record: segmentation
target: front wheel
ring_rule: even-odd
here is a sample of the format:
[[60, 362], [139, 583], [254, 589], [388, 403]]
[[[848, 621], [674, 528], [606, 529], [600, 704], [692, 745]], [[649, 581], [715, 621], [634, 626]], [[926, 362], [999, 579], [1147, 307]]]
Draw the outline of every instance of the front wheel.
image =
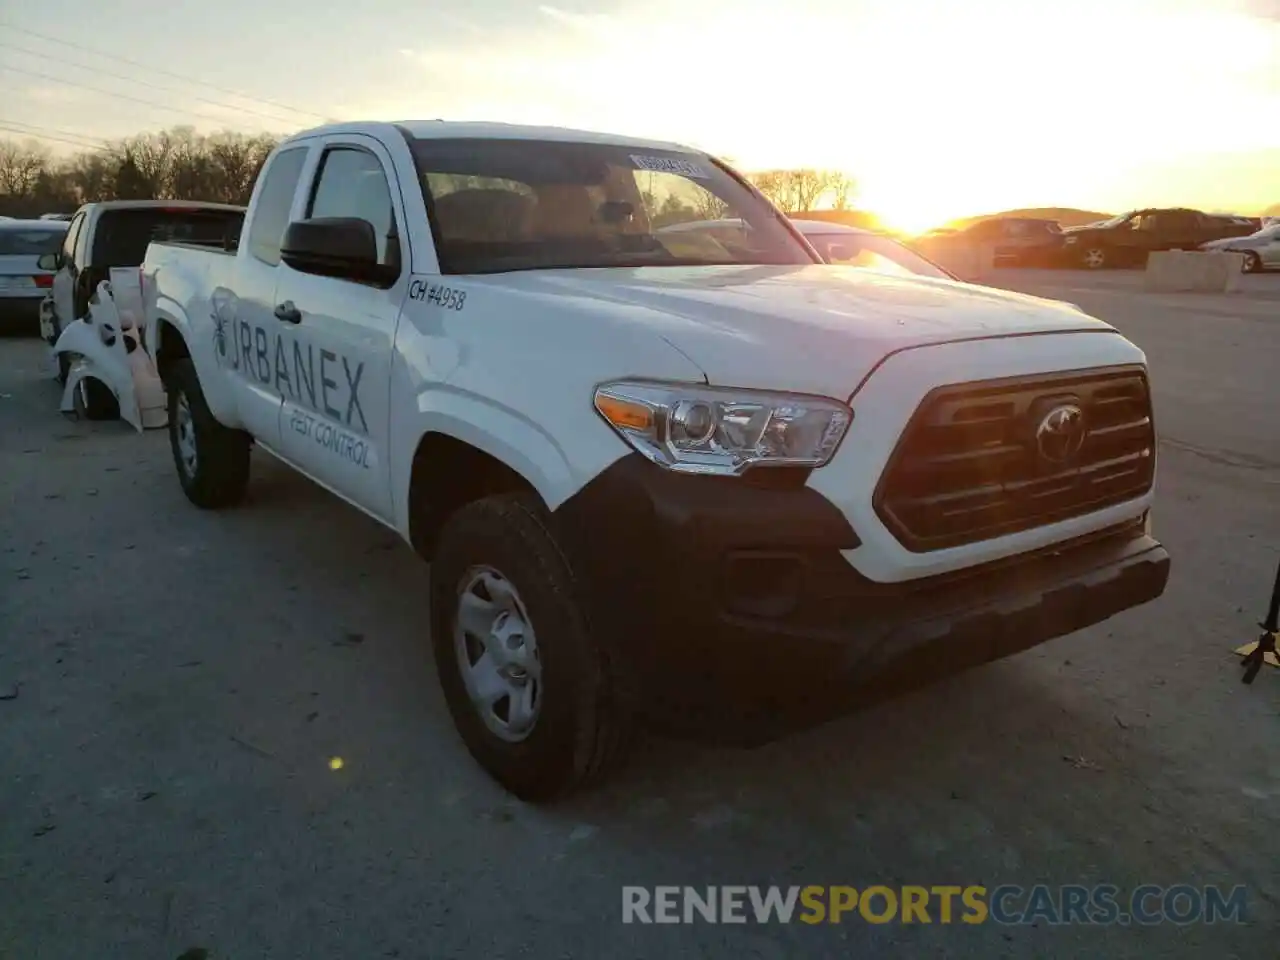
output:
[[1109, 258], [1104, 247], [1091, 247], [1084, 251], [1082, 257], [1082, 261], [1085, 267], [1089, 269], [1100, 269], [1104, 267], [1108, 264]]
[[248, 483], [251, 437], [242, 431], [228, 428], [217, 421], [207, 406], [192, 361], [183, 358], [174, 364], [168, 384], [168, 429], [173, 457], [184, 493], [193, 504], [204, 509], [214, 509], [233, 505], [243, 498]]
[[1255, 252], [1245, 252], [1242, 267], [1242, 272], [1247, 273], [1257, 273], [1262, 271], [1263, 265], [1259, 254]]
[[450, 518], [442, 532], [431, 567], [431, 637], [440, 683], [455, 724], [470, 753], [493, 778], [522, 800], [545, 802], [598, 778], [623, 755], [628, 727], [613, 695], [607, 657], [591, 635], [572, 568], [550, 532], [542, 505], [528, 495], [499, 495], [472, 502]]

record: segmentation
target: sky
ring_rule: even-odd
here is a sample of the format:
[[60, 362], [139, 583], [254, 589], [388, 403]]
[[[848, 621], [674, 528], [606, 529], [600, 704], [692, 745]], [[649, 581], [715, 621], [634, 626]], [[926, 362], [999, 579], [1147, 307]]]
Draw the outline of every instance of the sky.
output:
[[1111, 213], [1142, 206], [1183, 205], [1253, 214], [1280, 201], [1280, 0], [697, 0], [467, 0], [366, 0], [348, 7], [301, 0], [236, 0], [184, 5], [165, 0], [0, 0], [0, 126], [39, 133], [56, 152], [170, 125], [287, 133], [333, 119], [484, 119], [570, 126], [679, 141], [728, 159], [744, 171], [806, 165], [844, 170], [859, 181], [857, 203], [900, 229], [923, 229], [956, 217], [1026, 206], [1070, 206]]

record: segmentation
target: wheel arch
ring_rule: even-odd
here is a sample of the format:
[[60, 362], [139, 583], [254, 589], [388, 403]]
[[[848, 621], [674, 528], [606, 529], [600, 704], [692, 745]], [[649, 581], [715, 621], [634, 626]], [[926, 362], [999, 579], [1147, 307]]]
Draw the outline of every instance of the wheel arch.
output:
[[147, 343], [162, 382], [168, 390], [174, 365], [181, 360], [190, 360], [195, 368], [207, 405], [218, 420], [229, 427], [240, 428], [241, 422], [229, 371], [218, 366], [212, 343], [203, 346], [194, 336], [200, 332], [193, 327], [186, 312], [177, 301], [166, 297], [159, 297], [153, 308], [148, 311]]
[[533, 481], [519, 468], [513, 466], [504, 458], [453, 434], [434, 429], [421, 434], [410, 462], [406, 511], [408, 540], [418, 554], [428, 560], [433, 556], [440, 532], [448, 518], [460, 508], [479, 499], [503, 493], [523, 492], [534, 496], [545, 508], [546, 500]]
[[163, 382], [168, 389], [174, 364], [179, 360], [191, 358], [190, 348], [183, 333], [177, 323], [165, 316], [158, 316], [155, 321], [153, 347], [156, 368]]

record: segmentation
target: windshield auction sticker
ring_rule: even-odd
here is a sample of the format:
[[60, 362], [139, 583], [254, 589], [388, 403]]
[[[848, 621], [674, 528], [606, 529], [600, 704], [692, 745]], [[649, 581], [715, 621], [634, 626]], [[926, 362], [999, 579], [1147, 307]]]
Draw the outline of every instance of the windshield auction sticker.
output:
[[695, 179], [709, 179], [709, 173], [705, 167], [693, 161], [679, 158], [638, 155], [629, 155], [632, 161], [638, 169], [659, 172], [671, 173]]

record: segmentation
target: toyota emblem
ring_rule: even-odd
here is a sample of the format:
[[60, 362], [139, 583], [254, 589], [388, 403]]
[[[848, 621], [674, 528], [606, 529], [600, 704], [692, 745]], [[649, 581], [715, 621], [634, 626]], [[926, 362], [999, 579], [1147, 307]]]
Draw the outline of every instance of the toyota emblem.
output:
[[1035, 434], [1038, 453], [1044, 460], [1057, 464], [1066, 463], [1078, 454], [1086, 437], [1086, 429], [1084, 413], [1080, 407], [1073, 404], [1061, 404], [1048, 411], [1039, 422]]

